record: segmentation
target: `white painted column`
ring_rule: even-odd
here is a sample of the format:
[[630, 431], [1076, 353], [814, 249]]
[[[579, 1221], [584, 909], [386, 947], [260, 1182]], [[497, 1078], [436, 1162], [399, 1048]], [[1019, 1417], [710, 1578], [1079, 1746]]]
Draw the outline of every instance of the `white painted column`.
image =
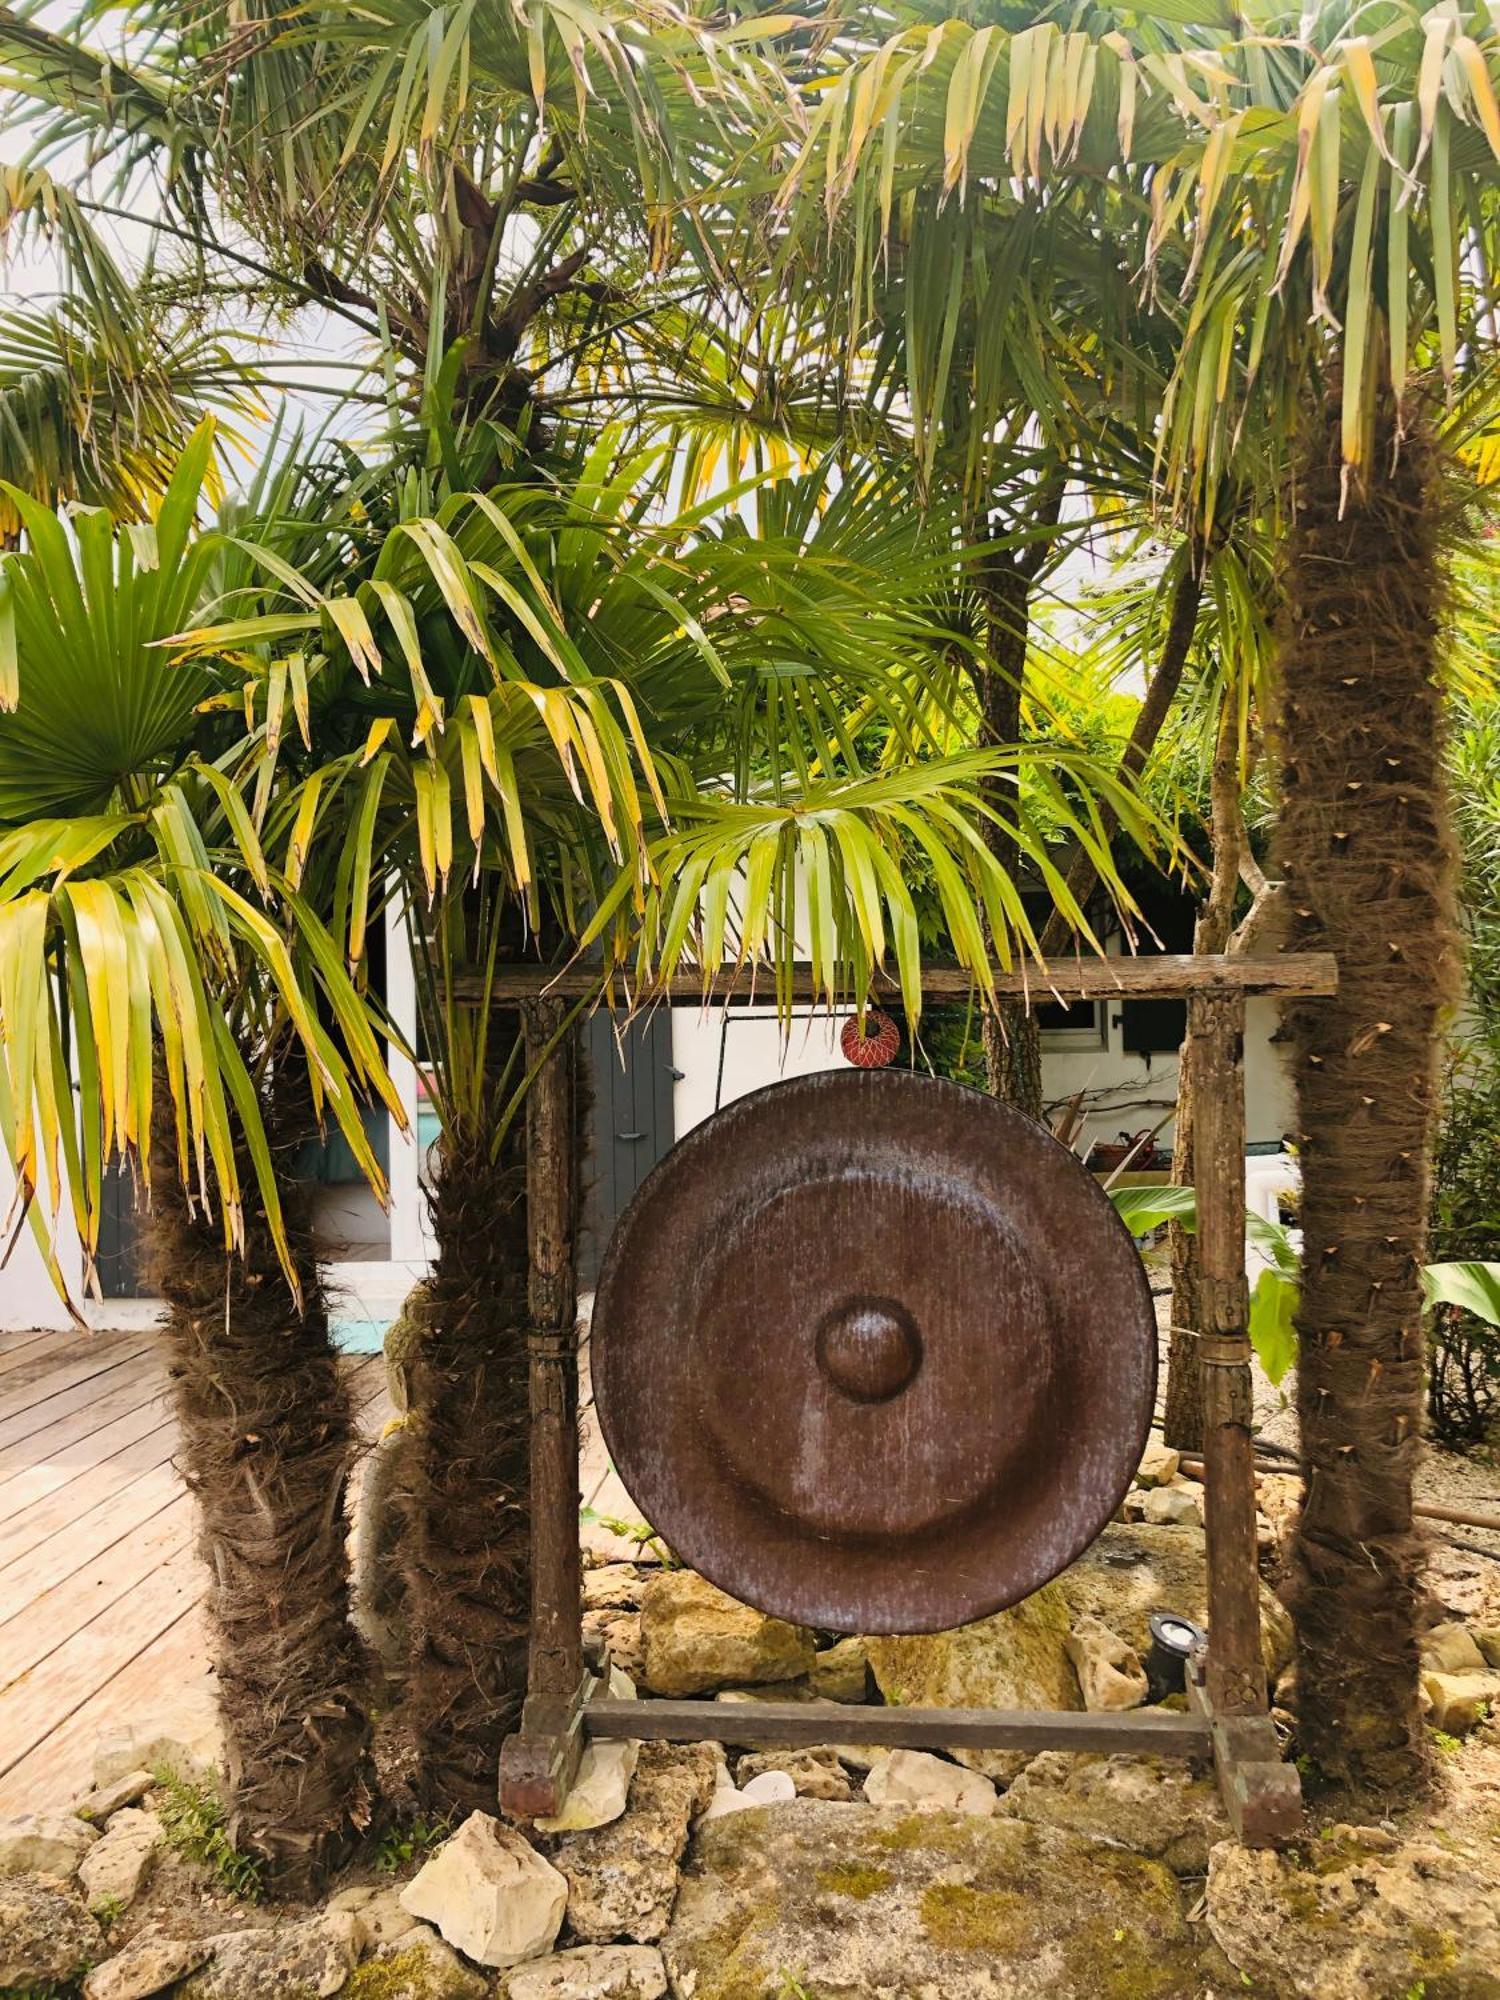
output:
[[[430, 1255], [423, 1226], [425, 1198], [420, 1183], [421, 1158], [418, 1137], [419, 1098], [417, 1065], [393, 1044], [388, 1046], [388, 1069], [399, 1093], [410, 1129], [403, 1135], [392, 1118], [390, 1152], [391, 1260], [426, 1267]], [[411, 1045], [415, 1043], [417, 1016], [414, 973], [402, 909], [393, 897], [385, 911], [386, 939], [387, 1002], [394, 1024]]]

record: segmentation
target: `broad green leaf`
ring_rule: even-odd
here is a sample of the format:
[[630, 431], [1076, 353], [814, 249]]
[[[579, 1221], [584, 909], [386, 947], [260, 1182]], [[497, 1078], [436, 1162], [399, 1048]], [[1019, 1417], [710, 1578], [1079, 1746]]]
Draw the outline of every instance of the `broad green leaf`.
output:
[[1446, 1304], [1459, 1308], [1483, 1320], [1490, 1325], [1500, 1327], [1500, 1263], [1471, 1261], [1433, 1264], [1425, 1267], [1422, 1276], [1424, 1294], [1429, 1305]]

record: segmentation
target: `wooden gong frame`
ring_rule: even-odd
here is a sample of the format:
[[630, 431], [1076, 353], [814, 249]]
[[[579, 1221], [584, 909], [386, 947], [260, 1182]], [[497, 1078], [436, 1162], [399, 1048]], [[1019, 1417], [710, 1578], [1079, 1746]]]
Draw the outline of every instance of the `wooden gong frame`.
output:
[[[532, 1555], [528, 1688], [519, 1729], [504, 1745], [498, 1774], [501, 1809], [523, 1820], [560, 1811], [588, 1738], [811, 1745], [852, 1739], [882, 1747], [1148, 1754], [1212, 1762], [1233, 1830], [1248, 1845], [1277, 1846], [1293, 1838], [1302, 1815], [1299, 1776], [1281, 1757], [1270, 1715], [1261, 1653], [1245, 1243], [1243, 1043], [1247, 997], [1320, 997], [1336, 991], [1336, 963], [1330, 955], [1304, 954], [1262, 959], [1204, 955], [1076, 961], [1043, 977], [1010, 973], [995, 982], [1003, 994], [1065, 999], [1186, 998], [1195, 1076], [1194, 1177], [1201, 1270], [1204, 1466], [1209, 1638], [1205, 1652], [1188, 1663], [1189, 1712], [1148, 1708], [1116, 1713], [862, 1707], [833, 1702], [720, 1704], [709, 1701], [609, 1699], [585, 1661], [582, 1637], [575, 1242], [574, 1040], [568, 1003], [599, 996], [599, 978], [587, 969], [507, 968], [493, 981], [493, 1005], [520, 1008], [533, 1083], [527, 1099]], [[636, 998], [641, 1004], [747, 1000], [743, 977], [722, 974], [706, 992], [698, 976], [681, 977]], [[922, 975], [927, 1000], [966, 1000], [972, 989], [967, 972], [933, 967]], [[804, 968], [791, 997], [817, 998]]]

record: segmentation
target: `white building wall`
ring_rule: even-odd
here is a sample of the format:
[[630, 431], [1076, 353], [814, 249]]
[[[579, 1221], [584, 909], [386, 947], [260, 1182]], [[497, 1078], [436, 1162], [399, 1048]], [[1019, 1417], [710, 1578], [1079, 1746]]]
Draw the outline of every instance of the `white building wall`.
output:
[[[844, 1065], [837, 1038], [844, 1019], [802, 1008], [786, 1033], [771, 1007], [726, 1010], [676, 1009], [673, 1022], [673, 1062], [681, 1075], [674, 1088], [675, 1129], [679, 1138], [719, 1107], [778, 1080]], [[1048, 1104], [1059, 1104], [1082, 1089], [1088, 1111], [1084, 1140], [1112, 1141], [1121, 1130], [1135, 1133], [1154, 1126], [1176, 1100], [1179, 1064], [1176, 1055], [1141, 1056], [1125, 1052], [1118, 1007], [1104, 1004], [1106, 1045], [1084, 1049], [1058, 1045], [1058, 1038], [1043, 1038], [1043, 1091]], [[1273, 1042], [1279, 1016], [1275, 1001], [1254, 998], [1248, 1003], [1246, 1047], [1247, 1141], [1270, 1145], [1294, 1129], [1292, 1085], [1284, 1054]], [[1169, 1120], [1157, 1143], [1170, 1146], [1173, 1126]]]
[[[28, 1220], [14, 1239], [9, 1258], [0, 1273], [0, 1329], [65, 1330], [73, 1323], [54, 1286]], [[60, 1218], [55, 1237], [56, 1254], [65, 1276], [80, 1291], [82, 1286], [82, 1256], [78, 1237], [69, 1213]], [[9, 1158], [0, 1152], [0, 1217], [9, 1217], [16, 1190], [15, 1174]]]

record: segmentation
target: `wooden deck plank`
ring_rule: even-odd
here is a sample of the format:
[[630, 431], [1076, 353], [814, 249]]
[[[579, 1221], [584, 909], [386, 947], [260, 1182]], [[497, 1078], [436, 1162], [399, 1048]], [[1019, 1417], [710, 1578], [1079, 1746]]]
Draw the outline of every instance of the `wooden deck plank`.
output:
[[170, 1464], [179, 1443], [176, 1426], [167, 1413], [157, 1410], [152, 1426], [97, 1464], [63, 1480], [0, 1526], [0, 1579], [4, 1578], [8, 1567], [44, 1543], [54, 1540], [65, 1541], [71, 1525], [142, 1477]]
[[23, 1399], [21, 1392], [44, 1382], [81, 1362], [96, 1361], [109, 1345], [121, 1339], [120, 1335], [104, 1335], [84, 1331], [65, 1335], [59, 1334], [14, 1356], [8, 1368], [0, 1372], [0, 1392], [9, 1407], [24, 1408], [37, 1398]]
[[[91, 1338], [92, 1351], [22, 1387], [14, 1388], [0, 1397], [0, 1443], [6, 1443], [61, 1413], [47, 1407], [67, 1391], [86, 1390], [105, 1375], [149, 1353], [156, 1337], [151, 1332], [132, 1335], [102, 1335]], [[10, 1429], [28, 1419], [24, 1429]], [[96, 1386], [90, 1393], [101, 1393]]]
[[76, 1336], [51, 1330], [0, 1334], [0, 1377], [4, 1377], [30, 1359], [45, 1345], [54, 1347]]
[[37, 1809], [39, 1803], [62, 1804], [90, 1788], [96, 1743], [109, 1729], [156, 1714], [181, 1700], [185, 1690], [205, 1682], [208, 1668], [207, 1629], [202, 1607], [195, 1604], [96, 1690], [0, 1780], [0, 1815]]
[[76, 1633], [120, 1601], [162, 1565], [193, 1544], [197, 1526], [194, 1504], [187, 1493], [179, 1493], [140, 1529], [34, 1601], [22, 1616], [8, 1620], [0, 1629], [0, 1692], [22, 1675], [31, 1672]]
[[[210, 1578], [196, 1547], [197, 1513], [172, 1460], [178, 1446], [159, 1338], [95, 1336], [107, 1367], [98, 1370], [95, 1349], [57, 1339], [45, 1344], [57, 1366], [28, 1385], [0, 1426], [0, 1812], [61, 1804], [88, 1785], [95, 1743], [110, 1727], [172, 1708], [184, 1683], [202, 1684], [208, 1665], [205, 1595]], [[372, 1440], [392, 1413], [381, 1354], [349, 1358], [347, 1378], [360, 1435]]]
[[73, 1447], [48, 1453], [40, 1461], [0, 1481], [0, 1550], [4, 1549], [9, 1532], [21, 1524], [20, 1519], [50, 1497], [80, 1486], [84, 1478], [164, 1427], [173, 1430], [164, 1397], [159, 1394], [87, 1436]]
[[6, 1621], [23, 1615], [36, 1599], [138, 1530], [181, 1491], [181, 1481], [170, 1461], [138, 1476], [120, 1491], [107, 1497], [70, 1525], [66, 1533], [48, 1540], [0, 1570], [0, 1615]]
[[147, 1356], [139, 1364], [117, 1371], [105, 1393], [84, 1402], [0, 1449], [0, 1508], [4, 1507], [4, 1489], [18, 1475], [70, 1453], [118, 1418], [158, 1403], [164, 1397], [167, 1379], [155, 1356]]
[[203, 1568], [191, 1547], [156, 1569], [123, 1599], [99, 1615], [48, 1655], [40, 1669], [20, 1676], [0, 1696], [0, 1774], [8, 1772], [196, 1604], [203, 1594]]

